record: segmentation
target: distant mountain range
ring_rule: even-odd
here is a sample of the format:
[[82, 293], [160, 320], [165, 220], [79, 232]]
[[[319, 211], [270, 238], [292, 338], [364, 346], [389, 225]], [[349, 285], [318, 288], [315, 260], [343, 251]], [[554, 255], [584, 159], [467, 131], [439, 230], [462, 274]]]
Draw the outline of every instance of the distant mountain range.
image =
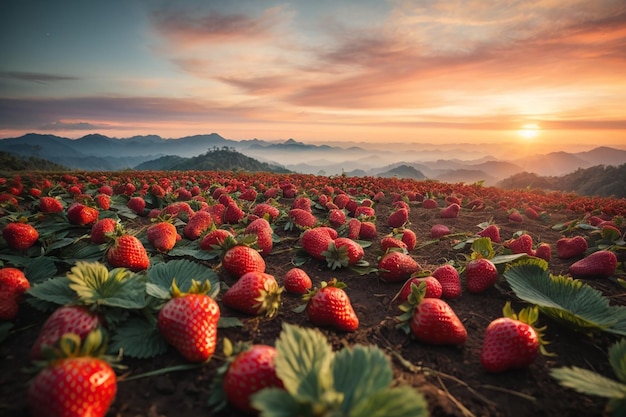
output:
[[600, 165], [617, 166], [626, 163], [626, 150], [607, 147], [599, 147], [583, 152], [554, 152], [529, 156], [521, 158], [512, 144], [507, 150], [508, 157], [494, 157], [491, 153], [497, 150], [492, 146], [465, 144], [407, 144], [393, 146], [385, 143], [350, 146], [306, 144], [292, 139], [280, 142], [255, 139], [237, 141], [224, 138], [216, 133], [191, 136], [175, 139], [165, 139], [155, 135], [139, 136], [121, 139], [95, 134], [87, 135], [78, 139], [72, 139], [51, 135], [30, 133], [19, 137], [0, 140], [0, 150], [24, 157], [40, 157], [73, 169], [96, 171], [112, 171], [150, 166], [151, 161], [160, 161], [155, 166], [167, 165], [176, 166], [184, 158], [194, 158], [211, 150], [232, 149], [258, 161], [300, 173], [325, 175], [392, 176], [407, 177], [419, 179], [423, 177], [448, 182], [473, 182], [482, 181], [487, 185], [494, 185], [499, 181], [522, 172], [530, 172], [542, 176], [561, 176], [580, 169]]

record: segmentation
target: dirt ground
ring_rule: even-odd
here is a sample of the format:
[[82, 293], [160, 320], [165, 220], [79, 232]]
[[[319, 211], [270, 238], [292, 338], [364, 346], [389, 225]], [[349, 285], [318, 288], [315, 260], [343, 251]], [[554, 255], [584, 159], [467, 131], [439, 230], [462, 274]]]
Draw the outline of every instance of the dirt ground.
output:
[[[402, 285], [381, 282], [375, 273], [360, 275], [348, 269], [330, 271], [323, 263], [311, 260], [301, 266], [317, 284], [335, 277], [347, 284], [347, 291], [361, 323], [355, 333], [343, 333], [328, 329], [320, 329], [336, 349], [355, 344], [377, 344], [392, 357], [397, 383], [411, 385], [425, 395], [432, 417], [456, 416], [515, 417], [546, 416], [604, 416], [605, 399], [582, 395], [559, 385], [549, 374], [551, 367], [580, 366], [613, 378], [607, 356], [607, 349], [617, 338], [607, 334], [582, 335], [541, 315], [539, 323], [547, 325], [546, 339], [552, 343], [546, 347], [556, 357], [540, 357], [527, 369], [491, 375], [483, 370], [479, 360], [484, 331], [491, 320], [501, 316], [502, 308], [508, 300], [518, 312], [524, 305], [515, 296], [501, 276], [498, 285], [479, 295], [467, 293], [449, 303], [469, 331], [467, 342], [461, 347], [432, 346], [417, 342], [396, 328], [395, 316], [401, 314], [392, 299]], [[215, 415], [206, 407], [210, 384], [216, 370], [223, 362], [218, 353], [214, 358], [201, 368], [129, 381], [120, 378], [117, 396], [107, 416], [130, 417], [185, 416], [196, 415], [229, 417], [241, 414], [229, 408]], [[573, 260], [564, 261], [556, 257], [555, 243], [562, 235], [550, 226], [577, 215], [552, 213], [550, 223], [525, 218], [522, 224], [510, 222], [505, 210], [463, 211], [457, 219], [439, 218], [439, 210], [422, 208], [420, 202], [411, 204], [409, 228], [416, 232], [419, 245], [429, 240], [429, 230], [433, 224], [444, 223], [455, 233], [478, 231], [477, 225], [492, 218], [500, 226], [503, 241], [520, 229], [528, 232], [535, 242], [546, 242], [552, 246], [553, 256], [549, 264], [552, 274], [566, 273]], [[24, 304], [12, 333], [0, 347], [0, 415], [20, 417], [27, 415], [25, 393], [30, 375], [23, 370], [29, 365], [27, 353], [46, 317]], [[219, 329], [219, 342], [224, 338], [274, 345], [284, 322], [311, 327], [303, 313], [296, 313], [291, 310], [301, 303], [300, 298], [285, 293], [280, 313], [272, 319], [243, 316], [222, 306], [222, 315], [241, 317], [243, 328]], [[297, 230], [285, 231], [280, 228], [275, 231], [281, 239], [267, 259], [267, 271], [280, 279], [291, 266], [300, 234]], [[439, 242], [410, 252], [423, 268], [432, 270], [462, 252], [453, 249], [453, 239], [443, 239]], [[186, 362], [171, 348], [168, 353], [149, 360], [124, 359], [129, 376]], [[391, 230], [385, 223], [392, 205], [388, 198], [376, 205], [378, 236], [365, 251], [365, 260], [375, 267], [380, 252], [379, 239]], [[626, 291], [612, 279], [585, 281], [609, 297], [613, 304], [626, 304]], [[229, 285], [234, 281], [219, 268], [216, 273]]]

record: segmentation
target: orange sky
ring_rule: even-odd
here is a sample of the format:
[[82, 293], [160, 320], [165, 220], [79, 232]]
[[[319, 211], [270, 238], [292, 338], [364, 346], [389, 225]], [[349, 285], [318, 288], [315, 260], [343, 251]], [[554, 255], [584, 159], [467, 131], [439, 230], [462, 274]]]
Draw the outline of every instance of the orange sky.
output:
[[622, 0], [556, 2], [551, 0], [497, 2], [487, 1], [303, 1], [179, 2], [175, 3], [114, 1], [99, 3], [76, 1], [63, 9], [42, 1], [11, 3], [0, 18], [0, 42], [8, 48], [0, 66], [0, 137], [13, 137], [29, 132], [49, 133], [73, 138], [96, 132], [117, 138], [149, 133], [172, 137], [215, 132], [229, 139], [295, 139], [308, 142], [339, 141], [484, 142], [495, 143], [515, 141], [556, 146], [580, 143], [626, 146], [626, 3]]

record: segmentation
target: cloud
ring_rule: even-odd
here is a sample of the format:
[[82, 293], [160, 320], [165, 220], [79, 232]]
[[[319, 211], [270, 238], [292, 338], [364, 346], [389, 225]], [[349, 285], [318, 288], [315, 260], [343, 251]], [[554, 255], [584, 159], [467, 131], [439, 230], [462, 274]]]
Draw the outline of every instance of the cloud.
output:
[[61, 81], [70, 81], [77, 80], [81, 79], [78, 77], [62, 75], [46, 73], [29, 72], [15, 71], [0, 71], [0, 78], [8, 79], [13, 80], [26, 81], [38, 83], [43, 84], [43, 83]]
[[100, 130], [113, 128], [113, 126], [106, 124], [96, 124], [84, 122], [74, 122], [72, 123], [60, 121], [57, 121], [40, 126], [37, 130], [50, 131], [50, 130], [54, 131], [79, 130]]

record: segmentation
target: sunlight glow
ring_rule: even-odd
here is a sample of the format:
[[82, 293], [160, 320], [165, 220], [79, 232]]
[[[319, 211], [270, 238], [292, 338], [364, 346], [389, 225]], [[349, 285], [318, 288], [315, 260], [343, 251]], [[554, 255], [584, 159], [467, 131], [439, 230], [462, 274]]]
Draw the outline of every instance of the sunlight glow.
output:
[[540, 130], [540, 127], [536, 124], [532, 123], [534, 124], [525, 124], [521, 129], [517, 131], [517, 134], [521, 137], [527, 140], [531, 140], [535, 138], [539, 134]]

